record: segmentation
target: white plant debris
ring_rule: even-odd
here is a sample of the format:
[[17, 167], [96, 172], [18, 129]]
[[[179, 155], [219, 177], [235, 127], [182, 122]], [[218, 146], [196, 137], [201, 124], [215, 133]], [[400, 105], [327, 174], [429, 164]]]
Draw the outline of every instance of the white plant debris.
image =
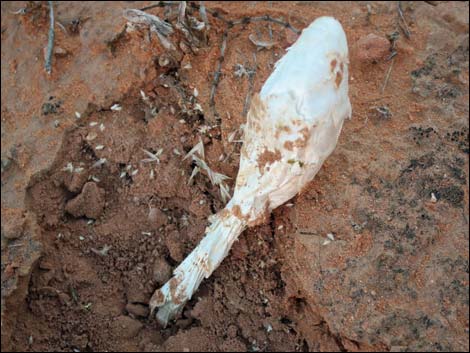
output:
[[204, 145], [202, 139], [200, 138], [198, 143], [189, 151], [183, 159], [184, 160], [190, 157], [196, 164], [191, 174], [188, 183], [189, 185], [193, 179], [201, 170], [205, 171], [209, 179], [213, 185], [219, 187], [221, 197], [224, 203], [226, 203], [230, 197], [230, 190], [224, 181], [231, 178], [227, 176], [220, 173], [214, 171], [209, 167], [205, 161]]
[[89, 125], [91, 127], [93, 127], [97, 125], [99, 123], [97, 122], [90, 122]]
[[329, 240], [334, 241], [335, 239], [335, 238], [333, 233], [329, 233], [328, 232], [327, 237]]
[[196, 153], [198, 153], [203, 159], [205, 158], [204, 149], [204, 145], [202, 139], [200, 138], [198, 143], [187, 153], [183, 159], [184, 160], [192, 156]]
[[197, 31], [201, 31], [206, 27], [205, 23], [198, 20], [194, 17], [192, 16], [188, 16], [188, 20], [190, 28]]
[[436, 203], [438, 201], [436, 195], [433, 193], [431, 193], [431, 201], [432, 203]]
[[102, 133], [105, 129], [105, 126], [102, 122], [99, 127], [99, 128]]
[[80, 119], [81, 118], [81, 114], [80, 113], [76, 111], [75, 114], [76, 119]]
[[244, 76], [248, 77], [248, 72], [246, 68], [241, 64], [236, 64], [235, 66], [234, 73], [235, 77], [240, 78]]
[[122, 109], [121, 105], [119, 104], [115, 104], [111, 106], [110, 109], [110, 110], [115, 111], [121, 111]]
[[[204, 278], [208, 278], [224, 259], [241, 232], [250, 226], [257, 224], [273, 210], [295, 196], [317, 174], [326, 158], [334, 151], [345, 118], [352, 116], [348, 93], [348, 48], [345, 34], [340, 23], [331, 17], [319, 17], [305, 30], [276, 66], [274, 71], [264, 84], [259, 95], [254, 95], [247, 116], [247, 124], [243, 130], [244, 142], [240, 156], [240, 165], [233, 196], [222, 211], [210, 217], [210, 224], [206, 229], [206, 234], [199, 244], [174, 271], [171, 279], [153, 294], [149, 304], [152, 313], [158, 308], [156, 317], [162, 326], [179, 313], [198, 288]], [[219, 185], [222, 196], [230, 199], [229, 187], [224, 183], [229, 177], [211, 170], [204, 159], [202, 140], [184, 158], [192, 158], [200, 172], [204, 171], [214, 185]], [[244, 76], [243, 66], [239, 65], [236, 75]], [[327, 237], [322, 244], [328, 245], [332, 241]], [[253, 341], [253, 349], [260, 349]], [[193, 170], [192, 178], [197, 173]]]
[[97, 150], [103, 150], [105, 146], [103, 145], [98, 145], [94, 148]]
[[107, 159], [105, 158], [101, 158], [91, 166], [93, 167], [91, 168], [96, 168], [101, 166], [105, 164], [107, 161]]
[[61, 170], [66, 171], [67, 171], [71, 173], [74, 171], [73, 163], [69, 162], [68, 162], [66, 166], [67, 167], [65, 167]]
[[201, 105], [199, 103], [195, 103], [193, 107], [194, 110], [203, 113], [203, 109]]
[[146, 95], [144, 91], [140, 90], [140, 93], [142, 98], [144, 102], [148, 102], [149, 101], [149, 97]]
[[199, 127], [198, 126], [198, 130], [201, 134], [205, 134], [209, 132], [211, 128], [211, 127], [207, 125], [203, 125]]
[[199, 173], [200, 170], [198, 166], [195, 166], [191, 174], [189, 179], [188, 184], [191, 184], [191, 182], [195, 176]]
[[149, 158], [142, 159], [141, 161], [142, 163], [146, 163], [157, 162], [159, 165], [160, 161], [159, 156], [162, 154], [163, 150], [163, 148], [161, 148], [156, 151], [158, 152], [153, 153], [145, 149], [142, 149], [143, 152], [149, 156]]
[[230, 197], [229, 188], [224, 181], [231, 178], [227, 176], [217, 172], [215, 172], [209, 167], [205, 161], [193, 154], [192, 157], [193, 160], [199, 168], [199, 170], [204, 170], [209, 178], [212, 184], [219, 187], [222, 199], [225, 204]]
[[[62, 171], [66, 171], [72, 173], [81, 173], [84, 169], [84, 168], [80, 166], [76, 167], [74, 167], [72, 162], [68, 162], [66, 166], [67, 167], [62, 168]], [[80, 164], [82, 164], [81, 162]]]
[[104, 257], [108, 255], [109, 250], [113, 249], [112, 248], [112, 246], [108, 245], [104, 245], [102, 249], [98, 250], [99, 249], [91, 248], [90, 250], [97, 255]]
[[87, 134], [86, 139], [86, 140], [91, 141], [93, 141], [98, 136], [96, 132], [91, 132]]
[[227, 139], [229, 143], [235, 142], [234, 141], [234, 140], [237, 134], [238, 130], [236, 130], [234, 131], [229, 134]]
[[250, 34], [249, 37], [250, 41], [256, 46], [258, 51], [264, 49], [271, 49], [274, 45], [278, 44], [276, 42], [272, 41], [263, 41], [256, 38], [254, 34]]

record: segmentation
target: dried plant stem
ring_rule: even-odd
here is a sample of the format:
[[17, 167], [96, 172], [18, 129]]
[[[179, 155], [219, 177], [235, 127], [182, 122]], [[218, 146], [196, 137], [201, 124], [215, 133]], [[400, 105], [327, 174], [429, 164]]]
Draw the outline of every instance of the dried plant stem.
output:
[[49, 32], [47, 49], [45, 65], [45, 69], [48, 74], [51, 74], [52, 68], [52, 56], [53, 52], [54, 36], [55, 36], [54, 29], [54, 16], [53, 3], [52, 1], [48, 1], [49, 6], [50, 10], [50, 25]]
[[220, 53], [221, 53], [217, 62], [217, 67], [215, 73], [214, 71], [214, 75], [210, 96], [210, 103], [209, 101], [210, 106], [213, 111], [214, 115], [218, 115], [217, 114], [215, 110], [215, 100], [214, 102], [216, 90], [220, 79], [222, 63], [224, 59], [225, 52], [227, 44], [228, 30], [227, 28], [223, 33], [220, 48]]
[[[411, 33], [410, 32], [403, 13], [401, 6], [401, 1], [398, 1], [397, 8], [399, 16], [399, 24], [403, 31], [405, 35], [408, 39], [411, 37]], [[400, 24], [403, 23], [403, 25]], [[401, 18], [401, 22], [400, 20]]]
[[394, 60], [392, 57], [391, 62], [391, 63], [386, 75], [381, 91], [382, 95], [384, 92], [390, 77], [393, 66]]
[[210, 25], [207, 16], [207, 12], [204, 3], [204, 1], [200, 1], [199, 7], [199, 11], [202, 19], [205, 24], [205, 25], [208, 31], [210, 29]]

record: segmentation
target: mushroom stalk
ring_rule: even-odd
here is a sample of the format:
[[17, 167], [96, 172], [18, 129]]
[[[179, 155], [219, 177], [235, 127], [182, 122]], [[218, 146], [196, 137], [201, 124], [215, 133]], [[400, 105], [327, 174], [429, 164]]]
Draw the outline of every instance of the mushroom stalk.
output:
[[276, 65], [274, 71], [265, 83], [260, 93], [253, 97], [245, 127], [238, 174], [233, 197], [223, 210], [213, 216], [204, 238], [188, 257], [175, 269], [173, 277], [152, 296], [150, 303], [152, 312], [158, 307], [157, 319], [164, 326], [178, 313], [192, 296], [204, 278], [208, 278], [227, 255], [233, 243], [245, 228], [264, 222], [271, 211], [296, 195], [317, 173], [325, 160], [335, 149], [344, 120], [352, 115], [348, 94], [348, 50], [346, 36], [340, 23], [331, 17], [320, 17], [304, 30], [296, 42]]

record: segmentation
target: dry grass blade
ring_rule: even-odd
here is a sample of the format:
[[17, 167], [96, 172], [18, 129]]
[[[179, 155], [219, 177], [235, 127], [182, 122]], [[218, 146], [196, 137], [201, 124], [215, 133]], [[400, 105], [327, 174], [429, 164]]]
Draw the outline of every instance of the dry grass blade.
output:
[[202, 139], [200, 139], [200, 141], [187, 153], [183, 159], [184, 160], [192, 156], [196, 153], [198, 153], [203, 159], [205, 158], [204, 149], [204, 145], [202, 141]]
[[147, 150], [143, 149], [141, 150], [150, 158], [147, 158], [140, 161], [144, 163], [148, 163], [155, 162], [160, 163], [160, 161], [159, 156], [162, 154], [163, 150], [161, 147], [156, 153], [153, 153]]
[[[400, 27], [403, 31], [405, 35], [408, 39], [411, 37], [411, 32], [410, 34], [409, 28], [404, 17], [404, 16], [401, 5], [401, 1], [398, 1], [397, 8], [399, 16], [399, 23]], [[402, 22], [403, 24], [403, 25], [401, 24]]]

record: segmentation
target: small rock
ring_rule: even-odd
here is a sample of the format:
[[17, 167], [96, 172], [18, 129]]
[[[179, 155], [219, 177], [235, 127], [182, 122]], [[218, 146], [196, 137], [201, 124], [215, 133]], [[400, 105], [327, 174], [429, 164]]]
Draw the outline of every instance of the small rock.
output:
[[60, 47], [54, 47], [54, 55], [60, 57], [64, 57], [68, 55], [69, 53], [68, 51]]
[[166, 214], [159, 209], [152, 206], [149, 210], [148, 217], [149, 221], [150, 221], [152, 226], [156, 229], [158, 229], [162, 226], [167, 224], [168, 220]]
[[67, 202], [65, 209], [66, 211], [75, 217], [80, 217], [85, 216], [88, 218], [96, 219], [100, 217], [104, 209], [105, 203], [105, 191], [97, 186], [97, 184], [93, 182], [87, 182], [84, 186], [82, 192], [78, 196], [71, 200]]
[[148, 317], [149, 313], [149, 308], [143, 305], [139, 304], [128, 303], [125, 308], [126, 308], [127, 312], [134, 317]]
[[119, 335], [124, 338], [132, 338], [136, 336], [142, 328], [143, 324], [138, 321], [127, 316], [122, 315], [117, 318], [114, 323], [114, 326], [117, 330]]
[[170, 279], [172, 273], [172, 269], [171, 267], [164, 258], [157, 258], [154, 264], [153, 269], [153, 277], [156, 282], [160, 284], [166, 283], [165, 282], [169, 279]]
[[377, 62], [385, 59], [390, 53], [390, 43], [388, 39], [371, 33], [366, 36], [361, 37], [356, 44], [355, 49], [355, 55], [357, 59], [361, 62]]
[[2, 209], [2, 217], [1, 232], [2, 236], [6, 238], [11, 240], [16, 239], [22, 236], [24, 232], [25, 220], [23, 214], [23, 210], [18, 208], [12, 208], [8, 209]]

